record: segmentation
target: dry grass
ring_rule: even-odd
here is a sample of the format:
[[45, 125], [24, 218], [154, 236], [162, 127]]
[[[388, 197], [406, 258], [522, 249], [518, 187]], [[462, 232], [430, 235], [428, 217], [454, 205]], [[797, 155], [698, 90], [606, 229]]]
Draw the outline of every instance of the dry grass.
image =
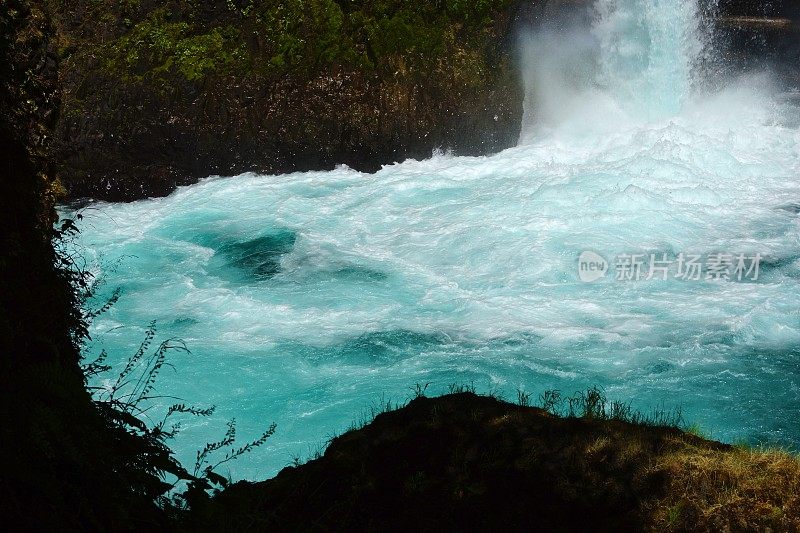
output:
[[692, 444], [685, 438], [679, 438], [675, 450], [656, 456], [650, 472], [665, 475], [665, 495], [648, 503], [653, 531], [705, 530], [710, 531], [800, 531], [800, 461], [796, 456], [780, 450], [743, 449], [734, 447], [726, 450], [712, 449], [698, 442]]
[[679, 417], [661, 411], [644, 417], [622, 404], [606, 401], [602, 391], [591, 389], [568, 400], [567, 414], [558, 411], [558, 394], [543, 395], [549, 410], [531, 407], [526, 397], [516, 405], [461, 390], [440, 398], [418, 397], [399, 410], [386, 410], [357, 429], [334, 438], [323, 456], [297, 468], [288, 468], [273, 479], [259, 484], [240, 484], [224, 491], [208, 508], [192, 517], [207, 530], [240, 530], [243, 513], [262, 530], [308, 529], [310, 523], [322, 530], [357, 531], [475, 531], [747, 531], [800, 531], [800, 459], [779, 450], [749, 450], [716, 442], [669, 424]]

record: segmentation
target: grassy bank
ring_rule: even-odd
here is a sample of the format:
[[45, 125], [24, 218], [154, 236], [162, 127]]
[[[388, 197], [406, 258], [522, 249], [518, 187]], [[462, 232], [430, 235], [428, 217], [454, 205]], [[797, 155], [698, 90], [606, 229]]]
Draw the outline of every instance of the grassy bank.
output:
[[773, 450], [752, 450], [711, 441], [669, 425], [678, 420], [670, 415], [641, 416], [590, 391], [574, 398], [561, 410], [545, 396], [542, 408], [528, 406], [523, 396], [517, 404], [461, 391], [438, 398], [418, 397], [404, 407], [380, 413], [371, 422], [332, 439], [325, 453], [305, 464], [285, 469], [274, 479], [259, 483], [238, 483], [193, 511], [191, 527], [222, 530], [413, 530], [417, 531], [523, 529], [571, 531], [599, 530], [694, 531], [796, 531], [800, 529], [800, 463], [795, 455]]

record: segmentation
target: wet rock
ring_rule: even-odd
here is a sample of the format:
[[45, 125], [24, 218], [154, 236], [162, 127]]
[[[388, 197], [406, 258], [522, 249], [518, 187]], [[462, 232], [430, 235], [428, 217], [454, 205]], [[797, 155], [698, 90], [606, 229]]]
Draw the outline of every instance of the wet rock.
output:
[[[143, 2], [136, 8], [85, 0], [64, 7], [58, 24], [64, 48], [65, 109], [57, 133], [62, 177], [71, 198], [91, 197], [109, 200], [128, 200], [168, 194], [177, 186], [211, 175], [233, 175], [248, 171], [267, 173], [331, 169], [339, 163], [367, 172], [406, 158], [427, 158], [435, 148], [466, 155], [488, 154], [513, 145], [518, 137], [522, 95], [505, 39], [510, 30], [511, 1], [489, 2], [489, 8], [471, 6], [455, 12], [429, 5], [389, 7], [340, 5], [328, 0], [316, 0], [303, 9], [290, 3], [276, 9], [271, 3], [252, 8], [218, 0], [195, 7], [176, 2]], [[95, 24], [96, 33], [86, 33]]]

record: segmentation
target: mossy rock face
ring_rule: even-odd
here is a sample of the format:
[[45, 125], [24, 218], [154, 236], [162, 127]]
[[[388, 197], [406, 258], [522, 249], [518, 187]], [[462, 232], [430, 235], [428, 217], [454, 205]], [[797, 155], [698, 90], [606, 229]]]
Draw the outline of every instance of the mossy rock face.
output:
[[[61, 179], [73, 198], [87, 196], [111, 200], [127, 200], [170, 193], [175, 187], [213, 174], [232, 175], [247, 171], [268, 173], [328, 169], [342, 163], [366, 172], [405, 158], [426, 158], [437, 148], [463, 155], [485, 155], [516, 144], [519, 132], [523, 94], [513, 63], [514, 29], [520, 24], [537, 24], [552, 17], [585, 17], [592, 4], [589, 0], [286, 0], [46, 0], [58, 29], [57, 46], [62, 62], [64, 103], [56, 134]], [[735, 28], [719, 32], [726, 57], [740, 55], [773, 64], [788, 79], [800, 82], [796, 68], [784, 69], [780, 57], [795, 59], [799, 53], [796, 29], [755, 41], [748, 29]], [[719, 15], [799, 16], [796, 0], [775, 3], [768, 14], [755, 2], [721, 2]], [[753, 50], [755, 43], [766, 43], [766, 50]]]
[[160, 9], [144, 21], [132, 28], [129, 32], [102, 49], [105, 59], [103, 67], [122, 80], [155, 82], [159, 77], [166, 82], [167, 74], [177, 74], [189, 81], [199, 81], [212, 72], [221, 75], [244, 72], [247, 65], [247, 49], [240, 41], [240, 31], [232, 25], [216, 27], [204, 34], [194, 34], [191, 24], [184, 22], [167, 22], [164, 9]]
[[174, 187], [213, 174], [234, 175], [248, 170], [269, 173], [329, 168], [342, 163], [366, 172], [391, 162], [428, 157], [435, 148], [451, 149], [458, 154], [487, 154], [516, 143], [523, 99], [508, 45], [515, 6], [511, 0], [415, 2], [408, 0], [300, 0], [255, 2], [250, 0], [172, 1], [49, 0], [59, 32], [58, 43], [65, 86], [64, 105], [56, 136], [63, 165], [60, 172], [71, 196], [126, 200], [169, 193]]

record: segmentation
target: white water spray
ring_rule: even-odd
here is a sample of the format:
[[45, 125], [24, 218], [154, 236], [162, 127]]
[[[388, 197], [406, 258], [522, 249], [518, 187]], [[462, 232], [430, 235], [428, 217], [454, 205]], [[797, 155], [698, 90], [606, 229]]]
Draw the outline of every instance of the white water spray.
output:
[[663, 119], [679, 114], [693, 95], [696, 83], [698, 61], [709, 44], [706, 27], [694, 0], [596, 0], [588, 21], [577, 17], [543, 22], [537, 29], [522, 35], [520, 42], [526, 97], [521, 143], [526, 144], [541, 134], [549, 135], [553, 128], [562, 127], [583, 131], [617, 130], [626, 124]]
[[[80, 238], [109, 265], [107, 289], [123, 288], [121, 301], [93, 324], [93, 337], [121, 361], [140, 343], [145, 324], [158, 319], [160, 336], [184, 338], [194, 355], [173, 360], [178, 370], [160, 385], [166, 394], [220, 406], [213, 424], [187, 428], [178, 450], [191, 462], [197, 443], [213, 441], [228, 418], [236, 417], [241, 431], [254, 435], [270, 420], [278, 421], [278, 432], [265, 448], [234, 465], [233, 477], [263, 478], [351, 422], [363, 408], [383, 396], [402, 401], [414, 383], [432, 383], [431, 393], [444, 392], [449, 383], [473, 383], [481, 390], [573, 391], [600, 384], [611, 397], [633, 401], [636, 408], [681, 404], [685, 416], [721, 438], [799, 444], [800, 378], [800, 134], [791, 117], [797, 109], [771, 100], [764, 77], [749, 78], [709, 95], [696, 88], [697, 59], [702, 56], [702, 29], [694, 3], [675, 0], [599, 0], [592, 25], [544, 28], [526, 42], [529, 97], [521, 146], [484, 158], [440, 156], [388, 166], [369, 176], [343, 167], [330, 172], [220, 178], [183, 188], [170, 197], [127, 204], [99, 204], [84, 221]], [[577, 259], [587, 249], [609, 258], [618, 253], [761, 253], [765, 258], [757, 283], [662, 280], [615, 282], [610, 276], [589, 284], [578, 279]]]

